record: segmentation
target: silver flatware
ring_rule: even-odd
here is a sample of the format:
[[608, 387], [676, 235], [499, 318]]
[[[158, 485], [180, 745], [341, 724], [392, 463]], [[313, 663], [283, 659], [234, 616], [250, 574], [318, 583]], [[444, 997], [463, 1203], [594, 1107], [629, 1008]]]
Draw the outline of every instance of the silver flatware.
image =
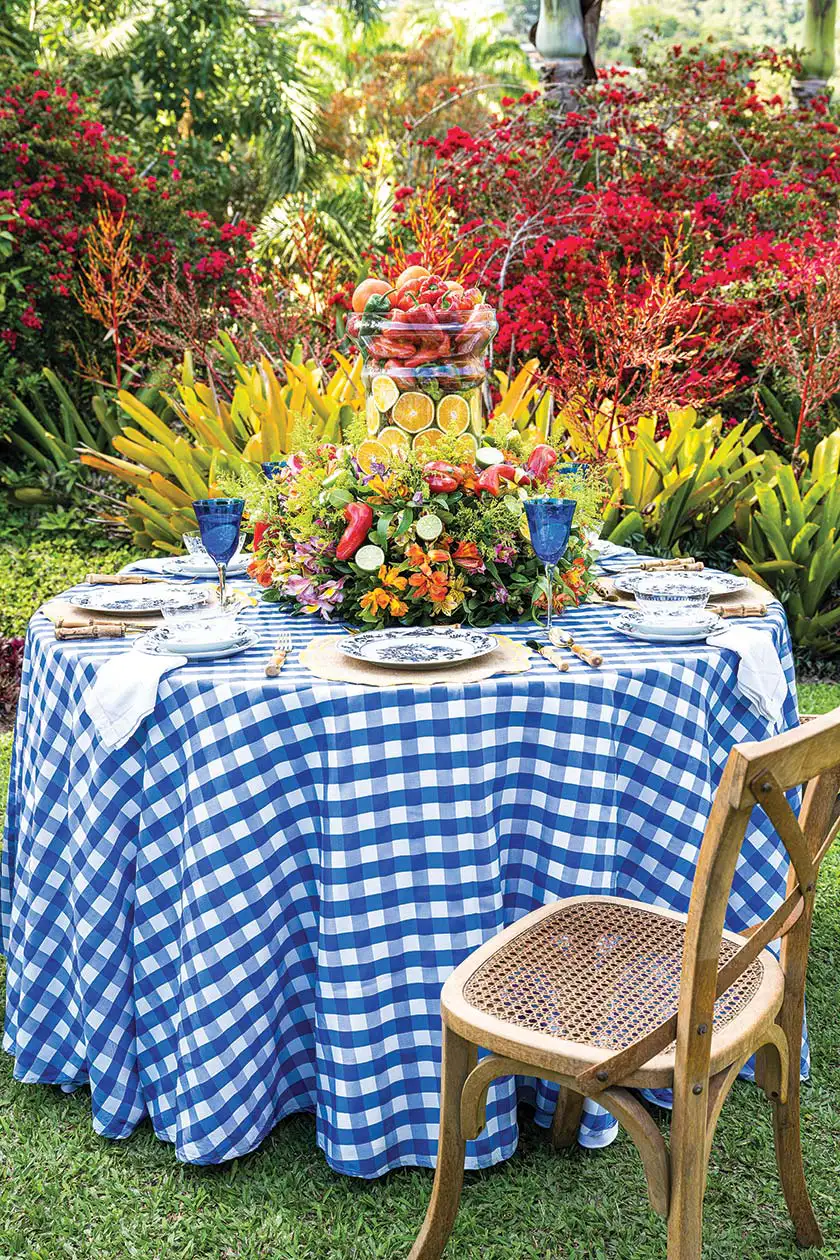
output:
[[552, 650], [545, 647], [535, 640], [528, 640], [525, 645], [533, 651], [540, 655], [561, 672], [567, 672], [569, 668], [568, 662], [556, 658]]
[[279, 634], [273, 653], [265, 667], [265, 674], [268, 678], [278, 676], [292, 647], [291, 634], [285, 631]]
[[572, 635], [556, 626], [552, 627], [551, 641], [556, 646], [561, 646], [572, 652], [592, 668], [599, 668], [603, 662], [602, 655], [578, 643], [573, 639]]

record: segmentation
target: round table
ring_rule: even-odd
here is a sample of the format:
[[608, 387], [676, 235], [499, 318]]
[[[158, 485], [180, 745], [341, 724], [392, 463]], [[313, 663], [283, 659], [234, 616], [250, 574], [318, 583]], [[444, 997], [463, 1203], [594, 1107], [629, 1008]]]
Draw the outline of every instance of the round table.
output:
[[[518, 917], [552, 899], [586, 891], [623, 895], [685, 911], [709, 805], [730, 747], [773, 733], [737, 692], [735, 653], [701, 644], [673, 648], [632, 642], [610, 629], [614, 610], [594, 605], [564, 614], [563, 624], [605, 656], [595, 671], [571, 657], [566, 675], [536, 657], [530, 672], [475, 682], [377, 689], [318, 680], [298, 663], [297, 650], [334, 627], [262, 604], [243, 615], [261, 631], [261, 647], [228, 660], [182, 666], [162, 679], [154, 712], [115, 753], [104, 750], [84, 704], [100, 662], [132, 648], [124, 641], [57, 642], [47, 618], [36, 614], [29, 627], [15, 739], [2, 877], [2, 939], [8, 962], [5, 1044], [18, 1081], [90, 1086], [94, 1128], [109, 1137], [127, 1137], [145, 1116], [182, 1160], [210, 1164], [251, 1152], [285, 1115], [314, 1112], [319, 1143], [333, 1169], [366, 1178], [402, 1165], [433, 1165], [438, 1134], [441, 983], [468, 952]], [[765, 819], [750, 827], [737, 872], [726, 926], [743, 929], [783, 898], [787, 862]], [[506, 1080], [493, 1087], [485, 1132], [468, 1147], [468, 1167], [485, 1167], [512, 1154], [517, 1142], [516, 1101], [529, 1087], [539, 1123], [550, 1124], [554, 1087]], [[775, 603], [757, 625], [773, 637], [790, 683], [785, 725], [797, 723], [790, 641], [781, 608]], [[282, 626], [290, 628], [295, 648], [278, 678], [265, 678], [264, 663]], [[586, 1145], [606, 1144], [614, 1122], [590, 1107], [581, 1134]], [[535, 632], [526, 625], [503, 629], [523, 641]]]

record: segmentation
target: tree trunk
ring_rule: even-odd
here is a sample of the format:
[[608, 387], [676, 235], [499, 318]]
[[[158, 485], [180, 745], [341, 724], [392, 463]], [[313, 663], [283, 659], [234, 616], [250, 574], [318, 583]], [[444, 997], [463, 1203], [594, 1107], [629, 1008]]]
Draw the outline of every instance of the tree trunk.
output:
[[834, 71], [835, 61], [835, 26], [837, 10], [837, 0], [806, 0], [803, 40], [805, 51], [802, 61], [802, 78], [793, 84], [794, 97], [801, 103], [806, 103], [824, 91], [828, 80]]
[[597, 41], [601, 12], [602, 0], [582, 0], [582, 8], [584, 23], [584, 33], [587, 50], [584, 59], [585, 81], [592, 82], [597, 79], [596, 60]]

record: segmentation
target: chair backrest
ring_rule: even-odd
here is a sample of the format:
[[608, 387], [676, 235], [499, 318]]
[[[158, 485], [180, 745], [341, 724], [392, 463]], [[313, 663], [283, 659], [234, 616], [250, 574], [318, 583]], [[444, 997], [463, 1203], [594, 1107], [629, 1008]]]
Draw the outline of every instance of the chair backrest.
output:
[[[708, 1064], [715, 999], [729, 988], [772, 940], [782, 938], [782, 963], [786, 976], [795, 976], [804, 985], [817, 872], [840, 827], [831, 825], [840, 788], [840, 708], [764, 742], [736, 746], [731, 752], [710, 813], [695, 874], [687, 923], [678, 1011], [645, 1036], [579, 1077], [592, 1093], [608, 1088], [666, 1048], [677, 1037], [677, 1060], [690, 1058], [695, 1071]], [[769, 818], [791, 859], [786, 898], [766, 919], [744, 934], [744, 943], [721, 968], [719, 962], [725, 916], [737, 861], [751, 815], [757, 805]], [[805, 795], [798, 819], [785, 793], [805, 784]]]

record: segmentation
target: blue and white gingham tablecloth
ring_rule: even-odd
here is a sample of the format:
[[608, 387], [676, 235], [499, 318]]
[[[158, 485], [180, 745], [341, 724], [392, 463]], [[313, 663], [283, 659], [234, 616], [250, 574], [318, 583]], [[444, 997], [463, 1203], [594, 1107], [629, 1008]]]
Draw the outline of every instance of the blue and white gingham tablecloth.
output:
[[[736, 656], [721, 648], [638, 645], [610, 630], [615, 610], [592, 606], [563, 615], [574, 636], [604, 652], [604, 668], [594, 671], [573, 659], [566, 675], [537, 659], [529, 672], [475, 683], [375, 689], [318, 680], [298, 663], [297, 649], [337, 628], [261, 605], [243, 615], [262, 632], [261, 647], [229, 660], [183, 666], [162, 679], [156, 710], [120, 751], [106, 754], [82, 705], [100, 662], [131, 647], [123, 642], [56, 642], [51, 624], [39, 613], [29, 627], [15, 740], [2, 874], [2, 943], [8, 959], [5, 1041], [18, 1081], [90, 1086], [95, 1129], [112, 1138], [127, 1137], [145, 1116], [185, 1162], [216, 1163], [252, 1151], [281, 1118], [301, 1110], [315, 1113], [318, 1142], [334, 1170], [369, 1178], [401, 1165], [434, 1165], [437, 1143], [441, 985], [466, 954], [518, 917], [550, 900], [582, 892], [620, 894], [684, 911], [714, 787], [732, 744], [772, 733], [735, 692]], [[787, 862], [765, 819], [751, 828], [737, 872], [727, 923], [735, 930], [755, 922], [783, 897]], [[516, 1081], [494, 1086], [486, 1130], [468, 1149], [468, 1167], [485, 1167], [512, 1154], [517, 1142]], [[785, 724], [797, 723], [791, 646], [782, 610], [775, 603], [759, 626], [774, 637], [790, 683]], [[291, 629], [295, 650], [278, 679], [264, 677], [264, 661], [282, 625]], [[588, 1108], [580, 1140], [603, 1146], [614, 1124], [599, 1108]], [[549, 1124], [556, 1091], [543, 1083], [534, 1094], [539, 1122]], [[535, 632], [525, 625], [503, 630], [524, 641]]]

